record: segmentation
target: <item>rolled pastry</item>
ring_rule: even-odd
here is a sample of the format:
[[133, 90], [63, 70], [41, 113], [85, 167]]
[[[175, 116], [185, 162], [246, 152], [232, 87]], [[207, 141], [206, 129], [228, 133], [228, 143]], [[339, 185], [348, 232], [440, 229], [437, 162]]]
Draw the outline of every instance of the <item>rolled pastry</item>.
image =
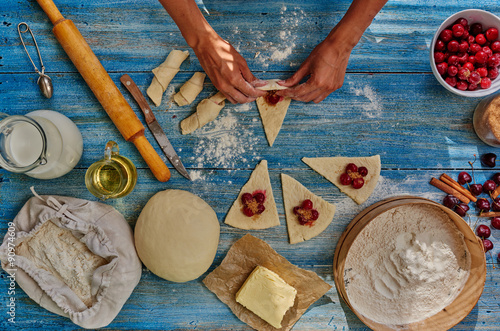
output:
[[173, 78], [177, 73], [182, 63], [189, 55], [189, 51], [172, 50], [163, 63], [159, 66], [153, 69], [154, 76], [151, 84], [147, 90], [147, 94], [157, 107], [161, 104], [162, 96], [164, 92]]
[[198, 104], [196, 112], [181, 122], [181, 130], [182, 134], [187, 134], [191, 133], [197, 129], [202, 127], [216, 118], [221, 110], [225, 105], [225, 99], [224, 95], [220, 91], [218, 93], [209, 98], [203, 100]]
[[206, 74], [201, 72], [195, 72], [193, 76], [180, 88], [179, 92], [174, 95], [174, 101], [180, 106], [188, 105], [192, 103], [196, 98], [203, 88], [203, 84], [206, 76]]

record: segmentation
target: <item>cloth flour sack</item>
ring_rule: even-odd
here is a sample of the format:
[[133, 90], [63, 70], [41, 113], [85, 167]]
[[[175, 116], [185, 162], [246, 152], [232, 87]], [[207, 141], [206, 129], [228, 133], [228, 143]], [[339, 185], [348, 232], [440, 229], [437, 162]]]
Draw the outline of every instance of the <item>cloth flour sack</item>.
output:
[[112, 207], [101, 203], [61, 196], [39, 196], [33, 191], [36, 196], [29, 199], [12, 222], [0, 248], [0, 259], [4, 270], [10, 274], [15, 273], [17, 283], [34, 301], [51, 312], [70, 318], [72, 322], [84, 328], [99, 328], [108, 325], [117, 315], [139, 281], [142, 267], [134, 246], [132, 229], [121, 214]]

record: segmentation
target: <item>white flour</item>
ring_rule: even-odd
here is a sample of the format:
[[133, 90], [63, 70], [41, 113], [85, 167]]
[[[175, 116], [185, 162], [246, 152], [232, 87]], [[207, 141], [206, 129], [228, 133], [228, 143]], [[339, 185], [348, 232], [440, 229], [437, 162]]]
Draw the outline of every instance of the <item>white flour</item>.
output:
[[233, 110], [237, 113], [249, 109], [250, 105], [244, 104], [239, 106], [235, 106], [232, 110], [228, 108], [223, 109], [217, 118], [213, 121], [195, 132], [200, 138], [198, 143], [193, 152], [195, 156], [190, 159], [195, 161], [197, 168], [209, 168], [214, 167], [228, 169], [232, 170], [243, 165], [248, 166], [255, 163], [254, 161], [260, 159], [254, 147], [259, 141], [259, 137], [254, 136], [252, 131], [246, 128], [238, 122], [238, 117], [232, 112]]
[[363, 87], [356, 86], [355, 88], [352, 83], [350, 83], [351, 91], [353, 91], [356, 96], [363, 96], [368, 99], [369, 103], [364, 103], [361, 105], [362, 109], [366, 112], [366, 114], [369, 118], [373, 118], [381, 116], [383, 112], [383, 106], [381, 102], [381, 99], [376, 93], [371, 86], [367, 85]]
[[462, 289], [468, 277], [470, 268], [470, 256], [462, 236], [447, 215], [437, 207], [424, 204], [414, 204], [394, 208], [380, 215], [368, 224], [355, 239], [346, 258], [344, 280], [349, 301], [356, 310], [370, 319], [379, 323], [393, 326], [417, 322], [437, 313], [453, 301]]

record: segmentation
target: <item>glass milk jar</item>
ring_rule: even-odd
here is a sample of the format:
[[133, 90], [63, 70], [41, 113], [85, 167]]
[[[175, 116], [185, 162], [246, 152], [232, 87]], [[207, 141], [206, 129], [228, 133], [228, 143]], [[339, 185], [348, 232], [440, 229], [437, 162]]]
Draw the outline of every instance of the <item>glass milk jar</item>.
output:
[[57, 112], [48, 110], [37, 110], [24, 115], [9, 115], [0, 113], [0, 166], [9, 172], [23, 173], [31, 177], [42, 179], [50, 179], [60, 177], [71, 171], [80, 159], [83, 149], [83, 143], [81, 133], [75, 124], [67, 117]]

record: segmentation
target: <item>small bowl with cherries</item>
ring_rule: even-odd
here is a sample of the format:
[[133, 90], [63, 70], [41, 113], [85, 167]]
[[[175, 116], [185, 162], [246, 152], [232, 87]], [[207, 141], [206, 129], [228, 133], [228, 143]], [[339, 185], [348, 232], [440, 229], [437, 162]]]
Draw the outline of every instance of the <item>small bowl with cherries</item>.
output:
[[500, 18], [493, 14], [484, 10], [470, 9], [456, 13], [445, 20], [435, 34], [430, 47], [430, 61], [432, 70], [437, 80], [450, 92], [467, 97], [482, 97], [490, 94], [500, 89], [499, 69], [500, 65], [500, 40], [499, 36], [500, 24]]

